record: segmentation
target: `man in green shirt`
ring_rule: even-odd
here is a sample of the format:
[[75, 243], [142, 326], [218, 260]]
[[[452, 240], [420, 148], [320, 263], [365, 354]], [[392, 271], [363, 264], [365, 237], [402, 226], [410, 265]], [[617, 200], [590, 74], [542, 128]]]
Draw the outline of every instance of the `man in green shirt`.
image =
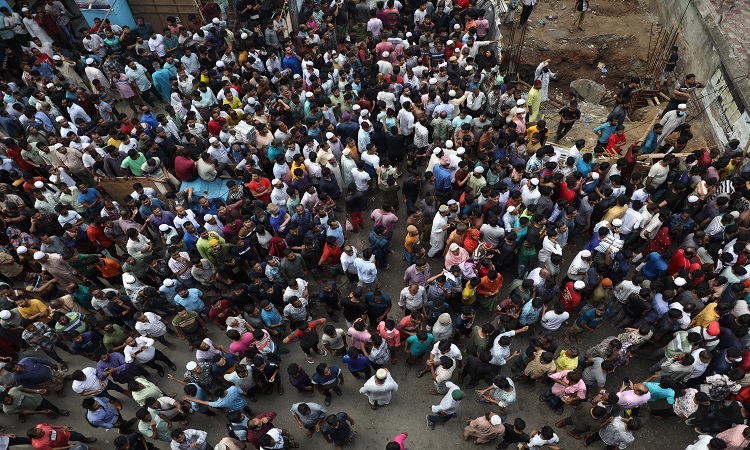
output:
[[138, 420], [138, 432], [145, 436], [155, 440], [159, 440], [167, 442], [171, 442], [171, 436], [170, 436], [172, 425], [171, 423], [166, 421], [157, 415], [153, 415], [145, 408], [139, 408], [136, 412], [136, 417]]
[[107, 324], [104, 329], [103, 343], [107, 351], [121, 351], [125, 346], [125, 338], [126, 334], [124, 329], [120, 325], [114, 324]]
[[48, 391], [45, 389], [29, 389], [19, 386], [15, 386], [5, 393], [0, 394], [0, 401], [2, 405], [3, 412], [8, 415], [17, 414], [22, 423], [26, 422], [26, 415], [46, 414], [52, 419], [56, 418], [60, 415], [67, 416], [70, 414], [68, 410], [62, 410], [41, 396]]
[[145, 406], [145, 400], [150, 397], [158, 398], [164, 395], [160, 389], [156, 385], [142, 377], [137, 377], [128, 384], [128, 388], [131, 392], [131, 395], [138, 405]]
[[130, 149], [128, 152], [128, 156], [123, 160], [121, 164], [121, 168], [125, 170], [124, 174], [139, 177], [143, 175], [141, 168], [147, 161], [144, 155], [135, 149]]

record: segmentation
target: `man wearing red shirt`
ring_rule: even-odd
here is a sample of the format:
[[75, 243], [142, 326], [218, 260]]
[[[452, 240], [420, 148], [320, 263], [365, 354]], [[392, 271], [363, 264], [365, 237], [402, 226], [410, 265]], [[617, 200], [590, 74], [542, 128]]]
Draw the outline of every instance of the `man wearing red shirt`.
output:
[[270, 195], [272, 187], [269, 179], [262, 176], [262, 172], [256, 170], [252, 175], [252, 181], [248, 183], [248, 187], [251, 193], [256, 200], [260, 200], [268, 204], [271, 200]]
[[319, 261], [319, 266], [323, 266], [329, 274], [335, 274], [341, 266], [340, 258], [343, 252], [337, 243], [335, 236], [328, 236], [326, 239], [326, 243], [323, 247], [322, 255]]
[[86, 232], [89, 239], [92, 242], [100, 249], [105, 249], [117, 256], [117, 252], [113, 245], [115, 243], [108, 237], [107, 237], [104, 231], [104, 227], [102, 226], [99, 218], [93, 218]]
[[577, 308], [581, 301], [582, 297], [581, 291], [585, 288], [585, 281], [579, 280], [574, 282], [572, 281], [566, 284], [561, 294], [560, 301], [565, 307], [567, 312], [572, 314], [575, 309]]
[[558, 199], [564, 199], [568, 201], [568, 204], [573, 204], [576, 196], [576, 192], [575, 190], [576, 184], [576, 180], [572, 176], [567, 179], [559, 184], [559, 195]]
[[692, 264], [693, 257], [695, 256], [695, 249], [691, 247], [688, 247], [684, 249], [679, 249], [674, 255], [669, 262], [667, 272], [671, 276], [673, 276], [683, 269], [690, 269]]
[[210, 134], [212, 136], [218, 137], [221, 131], [222, 123], [225, 122], [225, 119], [221, 118], [219, 111], [213, 111], [211, 120], [208, 122], [207, 127]]
[[177, 178], [181, 181], [192, 181], [196, 179], [198, 175], [196, 164], [192, 159], [187, 156], [182, 156], [178, 149], [174, 164], [175, 174]]
[[237, 316], [241, 314], [237, 307], [226, 299], [217, 299], [212, 305], [208, 313], [210, 320], [220, 328], [225, 330], [227, 319], [232, 316]]
[[70, 440], [87, 443], [91, 443], [96, 442], [96, 438], [88, 438], [80, 433], [73, 431], [71, 427], [67, 426], [50, 425], [45, 423], [40, 423], [34, 428], [27, 429], [27, 437], [31, 438], [34, 449], [39, 450], [51, 450], [55, 448], [67, 447]]

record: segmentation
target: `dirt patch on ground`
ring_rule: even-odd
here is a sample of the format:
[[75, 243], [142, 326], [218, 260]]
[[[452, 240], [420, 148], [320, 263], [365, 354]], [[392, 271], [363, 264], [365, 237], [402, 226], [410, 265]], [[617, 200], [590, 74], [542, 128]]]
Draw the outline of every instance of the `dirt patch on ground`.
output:
[[[634, 75], [641, 75], [647, 59], [651, 29], [658, 20], [637, 2], [613, 0], [594, 2], [592, 10], [584, 19], [583, 27], [585, 31], [568, 32], [574, 18], [573, 9], [574, 1], [539, 2], [531, 16], [521, 56], [519, 75], [526, 83], [532, 80], [535, 67], [543, 60], [550, 59], [550, 69], [558, 75], [550, 84], [550, 97], [564, 103], [570, 96], [568, 88], [570, 81], [580, 78], [587, 78], [605, 85], [612, 96], [617, 90], [617, 83]], [[606, 67], [607, 72], [601, 72], [600, 63]], [[500, 30], [507, 36], [507, 26]]]

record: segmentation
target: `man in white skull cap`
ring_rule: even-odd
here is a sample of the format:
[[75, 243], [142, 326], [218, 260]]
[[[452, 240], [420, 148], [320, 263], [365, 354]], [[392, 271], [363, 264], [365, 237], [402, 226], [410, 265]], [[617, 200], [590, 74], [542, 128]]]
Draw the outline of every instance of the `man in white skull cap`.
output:
[[657, 147], [663, 145], [665, 139], [679, 126], [685, 122], [686, 116], [686, 109], [687, 105], [683, 103], [680, 103], [677, 108], [664, 114], [659, 123], [663, 126], [662, 132], [657, 142]]
[[568, 269], [566, 276], [563, 281], [564, 286], [569, 280], [578, 281], [582, 281], [586, 275], [589, 268], [590, 268], [593, 257], [591, 251], [587, 250], [582, 250], [575, 256]]

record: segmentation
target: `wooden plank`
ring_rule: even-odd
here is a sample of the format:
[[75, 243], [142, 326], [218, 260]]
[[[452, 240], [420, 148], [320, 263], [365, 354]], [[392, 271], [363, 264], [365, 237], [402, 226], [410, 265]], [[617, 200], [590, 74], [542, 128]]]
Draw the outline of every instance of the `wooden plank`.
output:
[[100, 182], [102, 186], [113, 199], [122, 205], [123, 199], [126, 195], [130, 195], [133, 191], [132, 185], [137, 182], [142, 184], [145, 187], [151, 187], [161, 194], [163, 199], [164, 194], [170, 190], [168, 184], [156, 182], [152, 180], [148, 180], [144, 177], [136, 177], [125, 180], [123, 178], [119, 178], [112, 180], [108, 177], [102, 177]]

